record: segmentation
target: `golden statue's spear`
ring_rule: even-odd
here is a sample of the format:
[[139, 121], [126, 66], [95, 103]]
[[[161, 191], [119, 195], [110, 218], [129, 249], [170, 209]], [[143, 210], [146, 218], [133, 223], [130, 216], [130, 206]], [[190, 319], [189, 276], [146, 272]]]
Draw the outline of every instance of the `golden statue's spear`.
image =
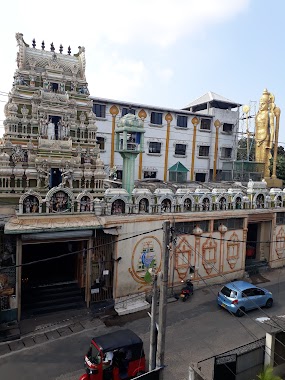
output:
[[277, 155], [278, 147], [279, 127], [280, 117], [281, 111], [279, 107], [275, 107], [273, 111], [276, 118], [275, 135], [274, 144], [274, 148], [273, 165], [272, 178], [275, 179], [277, 178], [276, 175]]

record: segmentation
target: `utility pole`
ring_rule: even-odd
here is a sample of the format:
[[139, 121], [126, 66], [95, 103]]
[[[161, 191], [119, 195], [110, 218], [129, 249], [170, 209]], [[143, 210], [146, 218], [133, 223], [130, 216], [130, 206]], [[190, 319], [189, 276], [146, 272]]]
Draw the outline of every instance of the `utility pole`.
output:
[[157, 293], [157, 274], [154, 274], [153, 277], [152, 299], [151, 314], [151, 321], [150, 338], [150, 342], [149, 363], [149, 371], [152, 371], [156, 366], [156, 361], [157, 341], [156, 320], [157, 306], [157, 302], [158, 298]]
[[[167, 302], [168, 278], [169, 254], [170, 232], [170, 222], [166, 220], [163, 224], [163, 230], [164, 234], [163, 243], [163, 259], [160, 282], [160, 291], [159, 314], [158, 341], [157, 348], [157, 367], [164, 368], [165, 345], [166, 329]], [[159, 380], [163, 380], [163, 369], [159, 372]]]

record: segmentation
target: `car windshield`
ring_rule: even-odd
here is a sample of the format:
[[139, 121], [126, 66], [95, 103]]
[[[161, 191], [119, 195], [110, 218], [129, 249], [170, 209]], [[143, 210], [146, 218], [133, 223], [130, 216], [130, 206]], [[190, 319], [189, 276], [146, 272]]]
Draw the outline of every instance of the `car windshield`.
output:
[[237, 292], [228, 288], [229, 287], [224, 286], [221, 290], [221, 293], [227, 297], [232, 298], [236, 298], [237, 296]]
[[88, 359], [89, 359], [92, 364], [100, 364], [101, 362], [101, 356], [99, 350], [92, 344], [91, 344], [87, 354]]

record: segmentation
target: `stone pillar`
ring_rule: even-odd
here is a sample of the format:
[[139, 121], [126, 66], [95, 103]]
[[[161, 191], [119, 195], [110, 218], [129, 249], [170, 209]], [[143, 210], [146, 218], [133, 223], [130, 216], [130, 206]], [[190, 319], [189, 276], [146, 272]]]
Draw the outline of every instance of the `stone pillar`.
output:
[[[139, 166], [138, 175], [138, 179], [142, 179], [142, 170], [143, 156], [143, 152], [140, 152], [139, 157]], [[146, 112], [143, 109], [139, 111], [138, 115], [143, 122], [147, 116]], [[144, 134], [142, 134], [141, 137], [141, 149], [144, 150]]]
[[275, 342], [275, 334], [266, 333], [265, 350], [264, 364], [264, 368], [266, 368], [268, 365], [272, 367], [274, 366], [274, 360]]
[[192, 156], [191, 163], [190, 176], [190, 180], [193, 181], [194, 179], [194, 173], [195, 157], [196, 143], [197, 127], [198, 123], [199, 125], [199, 120], [197, 117], [193, 117], [191, 121], [193, 125], [194, 129], [193, 131], [192, 146]]
[[110, 163], [110, 167], [111, 169], [114, 165], [114, 160], [115, 142], [115, 130], [116, 116], [118, 115], [119, 111], [117, 107], [113, 105], [110, 109], [110, 112], [112, 116], [112, 127], [111, 144], [111, 148]]
[[217, 164], [218, 158], [218, 152], [219, 134], [219, 128], [221, 124], [219, 120], [215, 120], [214, 125], [216, 129], [215, 138], [215, 146], [214, 155], [213, 172], [213, 181], [217, 180], [216, 179]]
[[172, 115], [169, 113], [167, 113], [165, 117], [165, 119], [167, 123], [166, 141], [165, 155], [164, 170], [164, 181], [167, 181], [168, 160], [169, 147], [170, 133], [170, 126], [171, 122], [173, 119]]

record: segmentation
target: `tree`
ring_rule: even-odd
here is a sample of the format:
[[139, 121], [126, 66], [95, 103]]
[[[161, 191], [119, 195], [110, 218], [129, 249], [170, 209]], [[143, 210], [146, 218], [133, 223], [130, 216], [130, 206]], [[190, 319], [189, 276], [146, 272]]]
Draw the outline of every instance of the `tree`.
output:
[[282, 378], [273, 374], [273, 367], [272, 367], [268, 365], [257, 377], [260, 380], [282, 380]]
[[[247, 160], [247, 139], [245, 136], [238, 141], [237, 154], [237, 160], [241, 161]], [[254, 161], [255, 145], [255, 141], [252, 137], [250, 138], [249, 139], [249, 159], [250, 161]]]
[[[277, 178], [282, 180], [285, 181], [285, 151], [283, 146], [278, 146], [277, 153], [276, 173]], [[272, 173], [273, 162], [273, 158], [271, 158], [270, 163], [270, 172]]]

